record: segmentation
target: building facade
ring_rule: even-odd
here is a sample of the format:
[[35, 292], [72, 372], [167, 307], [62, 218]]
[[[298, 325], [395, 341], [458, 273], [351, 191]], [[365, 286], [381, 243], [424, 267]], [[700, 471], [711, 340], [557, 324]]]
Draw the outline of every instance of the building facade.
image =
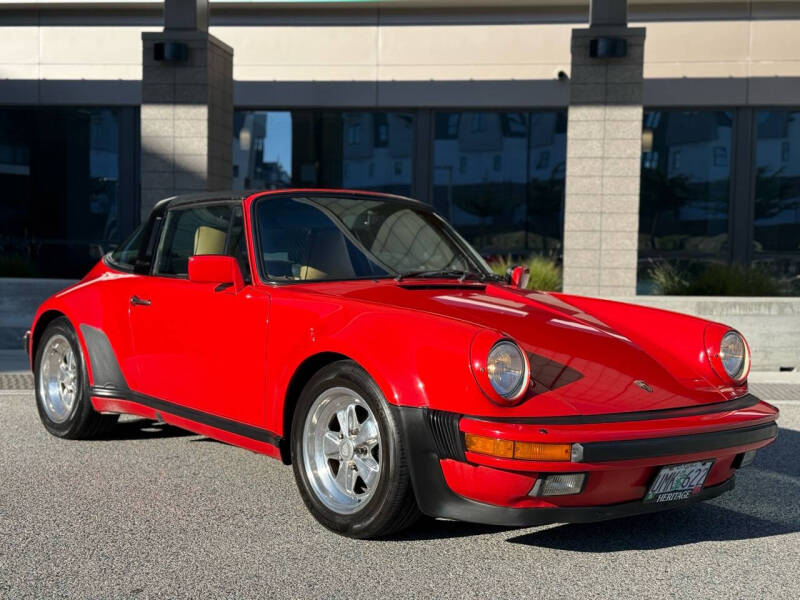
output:
[[[0, 2], [0, 278], [77, 279], [104, 253], [122, 241], [159, 198], [175, 190], [204, 189], [213, 174], [192, 178], [191, 161], [229, 142], [216, 160], [213, 177], [238, 189], [298, 186], [363, 188], [410, 195], [436, 206], [486, 257], [546, 257], [563, 266], [565, 291], [632, 297], [675, 292], [706, 294], [743, 293], [714, 287], [708, 266], [756, 268], [747, 295], [800, 296], [800, 44], [800, 2], [735, 1], [722, 3], [629, 1], [626, 13], [629, 63], [579, 61], [574, 50], [589, 22], [589, 0], [512, 1], [499, 6], [488, 1], [290, 2], [211, 2], [207, 33], [232, 53], [232, 117], [229, 124], [198, 135], [210, 121], [206, 114], [192, 122], [193, 95], [213, 73], [199, 68], [175, 76], [153, 69], [147, 44], [164, 31], [163, 2]], [[184, 107], [163, 117], [169, 101]], [[790, 314], [800, 324], [800, 309]]]

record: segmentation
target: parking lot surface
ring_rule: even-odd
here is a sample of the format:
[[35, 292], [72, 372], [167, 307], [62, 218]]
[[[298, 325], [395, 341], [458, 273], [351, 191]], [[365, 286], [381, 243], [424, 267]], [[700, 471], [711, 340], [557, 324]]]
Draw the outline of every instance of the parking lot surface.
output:
[[153, 422], [126, 417], [106, 440], [65, 442], [48, 435], [39, 423], [31, 390], [0, 392], [0, 597], [12, 599], [51, 597], [90, 598], [385, 598], [389, 597], [484, 598], [800, 598], [800, 402], [781, 402], [780, 436], [774, 445], [760, 452], [754, 464], [738, 473], [736, 490], [708, 503], [660, 514], [589, 525], [561, 525], [524, 529], [507, 529], [425, 519], [408, 532], [389, 540], [364, 542], [339, 537], [322, 528], [308, 514], [297, 493], [290, 468], [268, 458]]

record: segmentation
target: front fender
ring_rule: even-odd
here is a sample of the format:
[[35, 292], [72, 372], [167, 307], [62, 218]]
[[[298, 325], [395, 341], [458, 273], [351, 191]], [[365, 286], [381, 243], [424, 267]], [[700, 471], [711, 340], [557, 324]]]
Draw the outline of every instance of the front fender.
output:
[[268, 336], [267, 362], [268, 402], [271, 412], [267, 426], [274, 431], [282, 430], [284, 400], [293, 375], [308, 358], [323, 353], [333, 353], [346, 356], [359, 364], [370, 374], [389, 403], [400, 406], [429, 407], [457, 412], [467, 406], [485, 405], [489, 402], [476, 385], [469, 363], [470, 343], [480, 328], [471, 324], [415, 311], [374, 306], [368, 303], [341, 302], [332, 299], [286, 300], [276, 295], [272, 297], [272, 311]]

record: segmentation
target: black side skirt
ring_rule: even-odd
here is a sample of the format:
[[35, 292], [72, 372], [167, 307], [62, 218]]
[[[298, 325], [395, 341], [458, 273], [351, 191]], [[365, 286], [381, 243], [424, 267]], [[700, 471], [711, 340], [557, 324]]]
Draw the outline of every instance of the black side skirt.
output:
[[160, 413], [165, 413], [189, 420], [204, 425], [209, 426], [257, 441], [266, 443], [280, 448], [282, 444], [282, 437], [265, 429], [242, 423], [222, 417], [135, 392], [105, 388], [91, 387], [90, 395], [98, 397], [117, 398], [134, 402], [151, 408]]

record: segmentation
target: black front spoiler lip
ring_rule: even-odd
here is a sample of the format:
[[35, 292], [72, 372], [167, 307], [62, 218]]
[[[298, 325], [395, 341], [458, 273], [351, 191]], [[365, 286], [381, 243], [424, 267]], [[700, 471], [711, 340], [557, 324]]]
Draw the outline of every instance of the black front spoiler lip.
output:
[[658, 503], [645, 503], [637, 501], [602, 506], [559, 508], [513, 508], [487, 504], [466, 498], [453, 492], [445, 482], [434, 440], [425, 418], [425, 409], [391, 406], [396, 418], [402, 422], [412, 481], [418, 505], [421, 511], [429, 516], [491, 525], [515, 527], [527, 527], [555, 523], [586, 523], [657, 512], [700, 502], [716, 497], [734, 488], [735, 482], [734, 476], [722, 483], [708, 488], [686, 500]]

